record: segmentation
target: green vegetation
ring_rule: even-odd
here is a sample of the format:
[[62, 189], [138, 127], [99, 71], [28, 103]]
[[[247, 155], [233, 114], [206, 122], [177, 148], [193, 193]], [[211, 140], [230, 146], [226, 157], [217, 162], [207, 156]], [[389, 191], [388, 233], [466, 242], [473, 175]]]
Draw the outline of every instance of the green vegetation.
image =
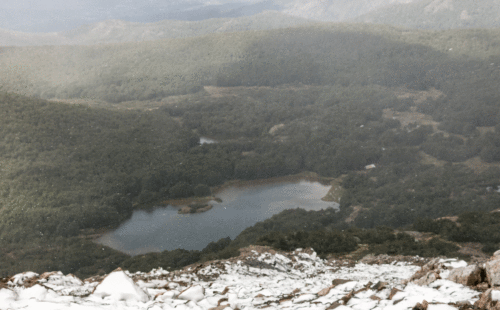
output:
[[492, 211], [499, 207], [500, 197], [497, 192], [487, 191], [487, 187], [497, 184], [499, 169], [493, 170], [479, 175], [475, 174], [469, 169], [459, 164], [455, 165], [448, 164], [443, 167], [438, 167], [415, 164], [406, 165], [402, 164], [393, 164], [384, 169], [372, 170], [366, 174], [350, 174], [345, 180], [343, 184], [345, 191], [341, 201], [341, 208], [348, 208], [352, 206], [361, 206], [362, 208], [354, 222], [359, 227], [370, 228], [380, 225], [399, 227], [411, 224], [419, 218], [429, 217], [434, 218], [452, 215], [457, 215], [470, 210], [485, 211]]
[[[386, 237], [366, 242], [374, 253], [401, 253], [425, 255], [455, 253], [456, 248], [437, 239], [419, 245], [404, 235], [394, 234], [391, 229], [419, 224], [418, 219], [457, 215], [472, 211], [487, 212], [498, 209], [500, 193], [487, 189], [499, 187], [500, 159], [500, 78], [498, 46], [466, 45], [455, 54], [444, 53], [441, 38], [449, 34], [452, 43], [478, 32], [406, 32], [391, 28], [341, 25], [324, 25], [315, 27], [209, 36], [187, 39], [81, 47], [7, 48], [0, 55], [0, 84], [4, 89], [45, 98], [77, 98], [115, 107], [106, 109], [59, 103], [0, 92], [0, 248], [7, 249], [0, 253], [0, 275], [32, 270], [40, 272], [55, 269], [83, 276], [107, 272], [119, 266], [137, 270], [160, 266], [178, 268], [197, 261], [234, 256], [241, 247], [258, 242], [286, 249], [313, 243], [322, 255], [353, 250], [353, 238], [369, 238], [365, 232]], [[330, 209], [311, 213], [293, 209], [249, 228], [232, 241], [223, 239], [200, 251], [174, 250], [131, 257], [90, 242], [91, 235], [116, 227], [140, 208], [148, 208], [163, 200], [210, 195], [210, 188], [235, 179], [251, 180], [295, 174], [306, 170], [329, 178], [342, 176], [341, 210], [337, 213]], [[450, 241], [480, 240], [492, 248], [500, 240], [482, 237], [483, 231], [473, 230], [474, 237], [461, 240], [432, 227]], [[472, 160], [490, 165], [488, 171], [473, 171], [467, 164]], [[494, 30], [482, 32], [481, 42], [497, 42]], [[442, 166], [424, 164], [420, 153], [444, 162]], [[386, 117], [388, 111], [407, 114], [410, 122]], [[217, 139], [219, 143], [199, 145], [200, 135]], [[418, 123], [421, 115], [433, 118], [435, 126]], [[391, 227], [390, 233], [373, 233], [381, 225]], [[125, 109], [136, 104], [155, 109]], [[364, 170], [368, 164], [376, 164], [376, 169]], [[423, 99], [401, 94], [420, 94]], [[336, 242], [322, 244], [326, 237]], [[422, 95], [438, 92], [438, 97]]]
[[500, 212], [476, 212], [467, 212], [460, 214], [456, 222], [446, 219], [433, 220], [429, 218], [423, 218], [417, 219], [413, 225], [416, 230], [424, 232], [431, 232], [443, 236], [452, 241], [459, 242], [479, 242], [485, 245], [482, 250], [490, 254], [498, 249], [500, 245]]
[[321, 230], [309, 232], [301, 230], [285, 234], [278, 232], [271, 232], [259, 238], [256, 243], [258, 245], [267, 245], [285, 251], [292, 251], [298, 248], [304, 248], [311, 247], [323, 258], [326, 254], [337, 253], [345, 253], [353, 251], [356, 249], [357, 245], [355, 238], [351, 235], [337, 231], [325, 231]]
[[424, 88], [446, 84], [450, 75], [465, 79], [485, 79], [487, 75], [474, 73], [469, 69], [476, 64], [470, 60], [498, 57], [500, 48], [498, 30], [474, 30], [459, 32], [453, 30], [442, 32], [404, 30], [392, 27], [343, 24], [321, 24], [313, 26], [265, 31], [237, 32], [182, 39], [169, 39], [153, 41], [86, 46], [5, 47], [0, 54], [0, 83], [4, 90], [47, 99], [83, 99], [105, 103], [116, 103], [133, 100], [160, 100], [168, 96], [194, 93], [209, 85], [274, 85], [293, 82], [312, 83], [326, 85], [370, 84]]
[[205, 261], [217, 259], [224, 259], [239, 255], [239, 251], [233, 247], [229, 247], [231, 240], [228, 236], [227, 238], [223, 238], [216, 242], [211, 242], [202, 251], [192, 250], [186, 250], [180, 249], [169, 251], [164, 251], [160, 253], [150, 253], [129, 258], [122, 263], [121, 266], [132, 272], [138, 271], [149, 270], [160, 266], [166, 269], [179, 269], [187, 265], [202, 261]]

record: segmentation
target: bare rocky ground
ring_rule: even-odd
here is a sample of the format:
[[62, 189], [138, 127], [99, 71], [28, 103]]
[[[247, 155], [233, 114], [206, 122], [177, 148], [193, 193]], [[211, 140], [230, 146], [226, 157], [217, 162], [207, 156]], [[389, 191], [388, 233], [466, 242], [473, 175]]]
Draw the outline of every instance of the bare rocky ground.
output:
[[81, 280], [71, 274], [63, 275], [60, 271], [41, 274], [27, 272], [0, 280], [0, 309], [94, 309], [272, 309], [426, 309], [430, 310], [451, 309], [500, 309], [500, 251], [484, 263], [470, 264], [456, 259], [411, 257], [407, 256], [369, 255], [358, 261], [348, 257], [320, 259], [312, 249], [298, 249], [292, 252], [282, 252], [260, 246], [251, 246], [242, 250], [240, 257], [190, 265], [181, 270], [169, 272], [160, 268], [147, 272], [130, 273], [126, 271], [117, 270], [107, 275]]

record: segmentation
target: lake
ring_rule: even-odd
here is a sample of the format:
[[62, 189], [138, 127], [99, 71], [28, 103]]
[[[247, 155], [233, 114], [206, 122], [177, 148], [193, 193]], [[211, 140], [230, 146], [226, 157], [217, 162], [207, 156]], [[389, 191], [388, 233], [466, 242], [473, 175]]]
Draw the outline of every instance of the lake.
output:
[[218, 192], [215, 196], [222, 199], [222, 203], [212, 202], [213, 208], [207, 212], [196, 214], [177, 214], [178, 207], [159, 207], [151, 211], [138, 210], [134, 212], [131, 218], [114, 231], [104, 234], [97, 242], [132, 255], [176, 249], [201, 250], [209, 243], [229, 236], [233, 239], [246, 228], [286, 209], [301, 208], [308, 210], [320, 210], [329, 207], [339, 208], [336, 202], [326, 202], [321, 200], [327, 193], [330, 187], [317, 182], [303, 181], [265, 184], [243, 187], [228, 187]]
[[217, 141], [206, 137], [200, 137], [200, 142], [199, 140], [200, 145], [205, 144], [210, 144], [217, 143]]

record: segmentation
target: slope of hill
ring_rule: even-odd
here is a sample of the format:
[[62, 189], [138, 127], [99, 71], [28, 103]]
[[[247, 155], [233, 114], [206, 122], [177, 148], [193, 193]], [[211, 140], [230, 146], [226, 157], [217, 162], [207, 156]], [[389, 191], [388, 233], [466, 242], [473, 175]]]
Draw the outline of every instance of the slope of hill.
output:
[[36, 46], [43, 45], [56, 45], [67, 44], [68, 40], [63, 37], [59, 34], [54, 32], [52, 33], [31, 33], [0, 29], [0, 46], [27, 46], [32, 45]]
[[[235, 250], [272, 232], [277, 240], [267, 236], [267, 242], [286, 244], [290, 236], [275, 234], [272, 230], [303, 229], [306, 218], [317, 229], [347, 229], [352, 224], [369, 230], [381, 224], [393, 227], [411, 226], [418, 218], [451, 216], [472, 210], [486, 212], [498, 209], [500, 194], [496, 191], [500, 161], [499, 30], [439, 31], [408, 31], [386, 26], [328, 24], [288, 29], [212, 34], [201, 37], [87, 46], [4, 47], [0, 54], [0, 85], [6, 90], [51, 99], [77, 100], [116, 107], [109, 110], [53, 102], [0, 92], [0, 177], [0, 244], [1, 274], [30, 269], [37, 272], [52, 269], [86, 275], [126, 267], [148, 266], [154, 262], [195, 262], [206, 256], [232, 256]], [[228, 180], [265, 178], [295, 174], [303, 171], [315, 172], [324, 177], [343, 177], [344, 192], [339, 213], [309, 215], [286, 213], [290, 225], [265, 223], [244, 234], [223, 254], [181, 250], [132, 258], [87, 240], [98, 231], [115, 227], [139, 208], [148, 207], [164, 199], [202, 195]], [[399, 251], [402, 244], [414, 246], [412, 253], [446, 250], [437, 239], [428, 247], [385, 233], [397, 244], [378, 246], [379, 251]], [[462, 230], [444, 225], [428, 229], [449, 232], [450, 240], [461, 242]], [[498, 235], [486, 237], [481, 229], [469, 238], [495, 246], [500, 240]], [[472, 171], [466, 161], [486, 162], [492, 167], [486, 171]], [[200, 134], [219, 139], [221, 143], [199, 146]], [[353, 235], [347, 241], [349, 250], [356, 246]], [[324, 252], [340, 249], [331, 242]], [[368, 164], [376, 164], [377, 169], [363, 170]], [[143, 103], [148, 109], [136, 110]], [[433, 119], [426, 124], [418, 119]]]
[[[384, 57], [384, 50], [419, 49], [428, 65], [437, 60], [432, 57], [460, 57], [467, 56], [481, 59], [500, 54], [499, 30], [430, 32], [422, 31], [404, 31], [393, 27], [343, 24], [325, 24], [315, 26], [265, 31], [239, 32], [223, 34], [213, 34], [194, 38], [176, 39], [89, 46], [3, 48], [0, 57], [0, 84], [4, 90], [45, 98], [91, 98], [115, 103], [130, 100], [160, 99], [172, 95], [192, 93], [200, 90], [202, 86], [215, 85], [221, 78], [220, 72], [258, 58], [262, 50], [277, 66], [280, 60], [287, 63], [274, 73], [293, 79], [307, 83], [331, 84], [341, 80], [344, 75], [356, 75], [358, 80], [377, 79], [375, 72], [383, 67], [395, 69], [394, 65], [397, 55], [391, 54], [392, 59], [379, 62], [377, 57]], [[314, 81], [307, 78], [308, 74], [315, 74]], [[293, 70], [288, 74], [281, 74], [287, 70]], [[271, 66], [264, 70], [273, 70]], [[283, 83], [276, 79], [274, 83]], [[319, 66], [322, 70], [314, 70]]]
[[198, 21], [165, 20], [160, 22], [150, 23], [129, 22], [121, 20], [108, 20], [79, 27], [70, 31], [47, 33], [26, 33], [0, 29], [0, 46], [28, 46], [51, 45], [87, 45], [111, 43], [147, 41], [172, 38], [182, 38], [200, 36], [212, 33], [223, 33], [240, 31], [273, 29], [293, 27], [315, 23], [314, 21], [288, 15], [274, 11], [268, 11], [251, 16], [235, 18], [221, 18]]
[[[80, 309], [109, 309], [110, 303], [124, 310], [131, 309], [260, 309], [264, 308], [281, 309], [425, 309], [433, 310], [488, 309], [498, 301], [498, 290], [489, 290], [482, 294], [475, 285], [479, 283], [488, 286], [488, 282], [484, 282], [474, 273], [479, 267], [454, 259], [434, 259], [425, 264], [426, 260], [417, 257], [377, 258], [384, 262], [367, 264], [341, 259], [321, 260], [312, 249], [298, 249], [292, 252], [279, 252], [263, 247], [250, 247], [245, 249], [241, 256], [228, 260], [215, 261], [193, 265], [177, 272], [169, 272], [160, 268], [145, 272], [132, 273], [119, 269], [105, 276], [89, 278], [84, 282], [72, 275], [65, 275], [60, 272], [45, 273], [41, 275], [29, 271], [3, 280], [7, 283], [0, 290], [0, 303], [13, 310], [29, 308], [59, 309], [76, 306]], [[493, 267], [499, 263], [498, 258], [489, 262], [488, 277], [490, 282], [496, 281], [498, 273]]]
[[[109, 19], [140, 23], [160, 22], [165, 20], [200, 21], [217, 18], [232, 18], [249, 17], [269, 11], [279, 12], [298, 17], [324, 21], [342, 21], [349, 18], [353, 18], [377, 8], [397, 3], [408, 3], [416, 0], [378, 0], [374, 1], [360, 0], [316, 0], [312, 1], [298, 0], [268, 0], [210, 1], [206, 0], [192, 1], [168, 1], [150, 0], [145, 3], [129, 1], [122, 4], [96, 1], [94, 0], [72, 5], [68, 2], [57, 5], [49, 6], [44, 3], [33, 3], [28, 9], [14, 3], [0, 3], [0, 28], [7, 28], [11, 30], [35, 32], [63, 32], [86, 24], [99, 23]], [[272, 17], [265, 23], [272, 22]]]
[[354, 0], [356, 1], [348, 0], [314, 0], [310, 1], [294, 0], [283, 5], [282, 12], [295, 16], [315, 20], [335, 22], [343, 21], [355, 18], [356, 17], [381, 8], [389, 7], [396, 4], [405, 4], [419, 1], [417, 0]]
[[486, 0], [482, 1], [466, 0], [423, 0], [418, 2], [402, 5], [397, 5], [373, 11], [354, 19], [355, 21], [382, 24], [386, 24], [409, 27], [410, 28], [433, 29], [470, 28], [494, 28], [500, 26], [500, 0]]
[[3, 1], [0, 5], [0, 28], [7, 28], [12, 30], [32, 32], [49, 32], [64, 31], [87, 24], [99, 22], [110, 19], [118, 19], [133, 22], [156, 22], [168, 19], [173, 20], [198, 21], [213, 18], [229, 18], [247, 16], [278, 8], [272, 1], [246, 0], [233, 1], [221, 0], [223, 1], [197, 0], [169, 1], [154, 0], [142, 1], [105, 1], [89, 0], [84, 2], [67, 1], [61, 2], [57, 1], [47, 2], [32, 2], [28, 4], [9, 1]]

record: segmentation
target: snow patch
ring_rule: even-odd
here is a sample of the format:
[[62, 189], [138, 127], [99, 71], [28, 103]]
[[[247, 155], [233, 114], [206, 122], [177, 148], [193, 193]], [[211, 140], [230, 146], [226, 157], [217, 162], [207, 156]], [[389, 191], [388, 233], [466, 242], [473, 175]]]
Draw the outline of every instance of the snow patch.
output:
[[93, 295], [98, 297], [102, 299], [107, 299], [128, 301], [132, 300], [133, 301], [147, 302], [150, 298], [147, 293], [142, 290], [135, 282], [122, 271], [115, 271], [110, 274], [98, 285], [93, 293]]

